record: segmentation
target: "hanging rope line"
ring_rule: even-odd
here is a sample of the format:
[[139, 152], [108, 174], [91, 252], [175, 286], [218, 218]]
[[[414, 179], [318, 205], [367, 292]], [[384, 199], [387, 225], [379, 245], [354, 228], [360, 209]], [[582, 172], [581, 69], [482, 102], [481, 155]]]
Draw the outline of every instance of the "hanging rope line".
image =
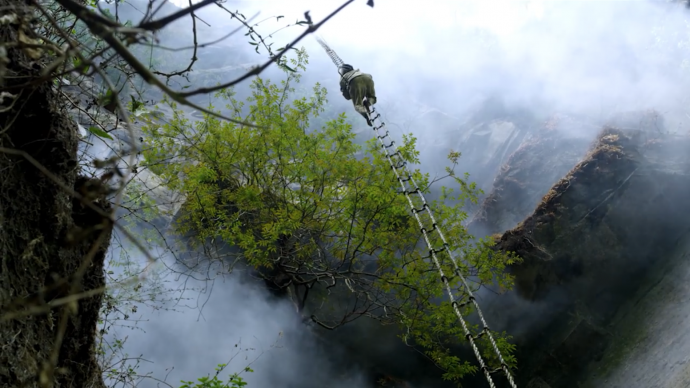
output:
[[[405, 166], [406, 162], [402, 157], [400, 149], [391, 154], [388, 150], [396, 143], [392, 140], [387, 146], [383, 140], [389, 136], [388, 130], [382, 137], [379, 132], [386, 124], [382, 122], [377, 127], [376, 122], [381, 116], [371, 107], [368, 113], [369, 118], [373, 125], [373, 129], [383, 152], [387, 159], [402, 189], [402, 193], [406, 196], [410, 207], [423, 235], [430, 254], [444, 284], [453, 309], [461, 324], [466, 338], [470, 344], [491, 388], [496, 388], [492, 378], [492, 374], [502, 370], [507, 378], [512, 388], [518, 388], [509, 369], [505, 362], [478, 304], [469, 286], [458, 265], [457, 261], [448, 244], [420, 188]], [[455, 299], [447, 277], [436, 254], [444, 251], [447, 253], [453, 265], [455, 275], [460, 278], [468, 296], [468, 301], [464, 303], [458, 303]], [[499, 360], [501, 367], [490, 371], [474, 341], [485, 335], [488, 337], [495, 353]], [[473, 336], [459, 308], [466, 307], [469, 303], [473, 304], [481, 321], [483, 328], [478, 335]], [[443, 248], [435, 249], [431, 243], [429, 236], [435, 230], [443, 243]], [[429, 216], [432, 226], [431, 230], [427, 229], [420, 217], [421, 212], [426, 212]], [[416, 208], [410, 194], [417, 193], [423, 205], [420, 209]], [[409, 190], [406, 182], [410, 182], [415, 189]], [[400, 160], [397, 164], [392, 161], [395, 156]], [[401, 177], [401, 171], [406, 178]]]
[[[463, 329], [466, 338], [470, 344], [485, 376], [491, 388], [497, 388], [492, 378], [493, 373], [503, 371], [512, 388], [517, 388], [512, 375], [501, 353], [477, 302], [465, 277], [462, 273], [457, 261], [436, 220], [430, 207], [417, 183], [406, 167], [406, 163], [399, 148], [392, 154], [387, 150], [394, 146], [395, 142], [391, 140], [390, 144], [386, 145], [383, 140], [389, 136], [388, 130], [382, 137], [379, 131], [386, 126], [382, 120], [379, 126], [375, 125], [380, 116], [372, 106], [370, 107], [365, 97], [362, 103], [367, 109], [367, 114], [382, 150], [388, 161], [399, 183], [422, 233], [430, 255], [444, 285], [454, 311]], [[468, 302], [458, 303], [454, 296], [448, 279], [438, 258], [437, 254], [446, 251], [453, 265], [453, 272], [461, 280], [468, 297]], [[494, 352], [502, 366], [493, 370], [488, 368], [475, 341], [485, 335], [488, 337]], [[479, 334], [473, 336], [460, 309], [470, 304], [474, 306], [483, 327]], [[318, 42], [329, 56], [338, 68], [345, 63], [325, 42], [322, 38], [316, 37]], [[437, 232], [443, 244], [443, 248], [434, 249], [429, 236], [433, 231]], [[432, 227], [429, 231], [426, 227], [420, 216], [424, 211], [428, 214]], [[411, 196], [415, 192], [423, 204], [421, 208], [416, 208]], [[413, 186], [415, 190], [408, 190], [408, 182]], [[396, 157], [400, 160], [397, 164], [392, 160]], [[401, 172], [405, 177], [401, 177]]]

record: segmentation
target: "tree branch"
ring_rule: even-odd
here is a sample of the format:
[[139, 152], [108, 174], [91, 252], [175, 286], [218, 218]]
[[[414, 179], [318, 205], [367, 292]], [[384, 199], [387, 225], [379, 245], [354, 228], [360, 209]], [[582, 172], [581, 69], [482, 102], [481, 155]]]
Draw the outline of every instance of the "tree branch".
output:
[[[348, 0], [319, 23], [310, 25], [304, 32], [289, 44], [275, 56], [265, 63], [242, 76], [230, 82], [210, 88], [201, 88], [191, 91], [178, 94], [182, 97], [188, 97], [200, 94], [210, 93], [233, 86], [253, 76], [258, 75], [271, 65], [273, 63], [278, 61], [287, 51], [291, 49], [306, 36], [316, 31], [326, 22], [337, 14], [354, 1], [355, 0]], [[60, 1], [69, 1], [67, 0], [57, 0]]]

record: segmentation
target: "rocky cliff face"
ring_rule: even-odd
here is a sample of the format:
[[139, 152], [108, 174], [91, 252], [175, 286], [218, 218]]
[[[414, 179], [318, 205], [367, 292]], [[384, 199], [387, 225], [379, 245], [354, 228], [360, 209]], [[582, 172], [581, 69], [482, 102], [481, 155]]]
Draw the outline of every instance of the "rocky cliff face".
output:
[[[519, 147], [506, 158], [493, 182], [493, 186], [484, 200], [480, 208], [470, 221], [469, 228], [474, 235], [479, 236], [501, 232], [515, 226], [532, 212], [538, 201], [549, 188], [569, 171], [580, 160], [590, 146], [590, 142], [586, 137], [574, 135], [573, 127], [581, 123], [572, 118], [555, 116], [532, 135], [521, 141]], [[501, 162], [504, 157], [496, 161]], [[504, 145], [505, 150], [509, 147]]]
[[[686, 224], [678, 215], [690, 207], [687, 191], [690, 187], [690, 176], [683, 170], [688, 167], [686, 154], [679, 149], [682, 143], [690, 144], [686, 139], [652, 139], [644, 141], [641, 132], [626, 132], [610, 128], [603, 131], [597, 145], [582, 162], [552, 187], [532, 214], [519, 225], [502, 236], [498, 246], [502, 249], [514, 251], [523, 256], [525, 263], [512, 269], [518, 282], [518, 291], [525, 297], [531, 299], [539, 298], [553, 285], [568, 283], [571, 277], [579, 278], [578, 274], [594, 275], [590, 267], [610, 282], [614, 279], [606, 273], [601, 274], [602, 266], [608, 264], [619, 266], [615, 271], [635, 272], [638, 266], [644, 266], [665, 247], [672, 246]], [[583, 292], [596, 293], [596, 279], [584, 280]]]
[[422, 164], [427, 168], [441, 169], [448, 164], [446, 159], [439, 159], [451, 150], [462, 152], [462, 156], [459, 161], [458, 171], [468, 172], [471, 180], [486, 192], [490, 191], [495, 178], [510, 156], [526, 142], [531, 139], [541, 124], [537, 119], [528, 113], [516, 110], [511, 110], [495, 99], [488, 99], [465, 120], [450, 120], [449, 116], [435, 111], [426, 112], [420, 120], [415, 121], [415, 129], [424, 134], [418, 141]]
[[[690, 228], [690, 220], [685, 216], [690, 210], [690, 182], [688, 149], [690, 138], [670, 136], [650, 125], [631, 129], [608, 128], [601, 132], [589, 154], [547, 192], [531, 214], [518, 225], [500, 236], [497, 248], [518, 253], [525, 261], [511, 269], [516, 278], [516, 295], [508, 295], [488, 304], [492, 325], [516, 333], [520, 366], [518, 378], [522, 385], [561, 387], [575, 387], [580, 374], [589, 363], [606, 356], [613, 337], [612, 326], [617, 312], [639, 289], [649, 271], [673, 256], [678, 241]], [[524, 148], [542, 151], [529, 152], [522, 150], [512, 155], [510, 164], [504, 167], [480, 213], [475, 217], [474, 226], [494, 233], [520, 216], [535, 198], [540, 188], [562, 168], [551, 161], [553, 153], [572, 152], [573, 158], [582, 146], [571, 142], [558, 143], [557, 137], [548, 135]]]
[[[77, 151], [78, 143], [77, 129], [66, 113], [60, 96], [44, 72], [57, 58], [46, 51], [38, 51], [29, 56], [23, 44], [34, 30], [26, 28], [38, 17], [27, 3], [2, 0], [0, 4], [4, 20], [14, 16], [16, 21], [0, 23], [0, 39], [3, 43], [1, 85], [4, 105], [0, 111], [0, 244], [0, 376], [2, 387], [29, 387], [44, 386], [67, 387], [85, 386], [105, 388], [101, 368], [96, 359], [96, 329], [104, 294], [98, 291], [105, 285], [104, 263], [112, 228], [102, 213], [110, 212], [110, 203], [104, 196], [105, 182], [92, 180], [81, 174]], [[79, 200], [73, 196], [73, 191], [82, 194]]]
[[664, 264], [651, 268], [646, 280], [624, 305], [620, 307], [610, 326], [611, 337], [608, 348], [602, 354], [602, 358], [588, 364], [581, 387], [586, 388], [659, 387], [681, 388], [690, 386], [690, 364], [688, 364], [690, 351], [690, 336], [687, 329], [690, 325], [690, 315], [687, 311], [690, 304], [690, 261], [690, 231], [686, 231], [685, 235], [677, 242], [672, 253], [668, 255]]

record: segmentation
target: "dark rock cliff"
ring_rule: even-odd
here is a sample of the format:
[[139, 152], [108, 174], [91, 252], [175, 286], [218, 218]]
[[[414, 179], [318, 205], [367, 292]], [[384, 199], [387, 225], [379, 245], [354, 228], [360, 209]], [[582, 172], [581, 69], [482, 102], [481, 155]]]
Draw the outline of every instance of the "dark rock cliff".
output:
[[[519, 369], [518, 378], [522, 385], [561, 387], [576, 387], [579, 374], [587, 364], [602, 357], [610, 343], [612, 320], [617, 311], [638, 290], [650, 269], [664, 263], [680, 237], [690, 229], [690, 221], [686, 216], [690, 210], [690, 159], [687, 154], [690, 138], [670, 136], [654, 130], [617, 129], [609, 127], [601, 131], [597, 141], [585, 158], [551, 188], [528, 217], [514, 228], [502, 234], [498, 240], [497, 249], [516, 252], [525, 262], [510, 268], [516, 279], [517, 304], [515, 294], [488, 306], [495, 327], [517, 332]], [[477, 220], [484, 222], [484, 227], [496, 230], [515, 218], [527, 206], [536, 189], [518, 179], [511, 181], [508, 166], [494, 187], [516, 193], [503, 200], [500, 189], [491, 194], [496, 200], [486, 203]], [[529, 315], [547, 303], [547, 312], [537, 318]], [[529, 330], [517, 330], [520, 320], [533, 322]], [[526, 152], [520, 162], [529, 166], [532, 153]], [[531, 164], [548, 165], [549, 155], [540, 157], [547, 162]], [[517, 151], [512, 159], [515, 165], [520, 156]]]

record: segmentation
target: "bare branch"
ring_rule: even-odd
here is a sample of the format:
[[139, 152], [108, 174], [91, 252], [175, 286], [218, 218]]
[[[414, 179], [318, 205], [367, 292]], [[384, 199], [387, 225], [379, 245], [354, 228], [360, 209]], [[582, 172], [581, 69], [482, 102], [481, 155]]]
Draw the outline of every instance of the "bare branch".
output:
[[254, 69], [242, 76], [232, 81], [215, 87], [207, 88], [201, 88], [191, 91], [178, 94], [181, 97], [189, 97], [194, 95], [210, 93], [231, 87], [253, 76], [258, 75], [271, 65], [273, 63], [278, 61], [287, 51], [291, 49], [306, 36], [318, 30], [322, 25], [333, 17], [354, 1], [355, 0], [348, 0], [319, 23], [310, 25], [305, 31], [285, 47], [278, 54], [262, 65]]
[[[206, 6], [212, 3], [214, 3], [219, 0], [204, 0], [191, 6], [188, 8], [183, 9], [170, 15], [160, 19], [140, 24], [139, 28], [153, 31], [161, 29], [172, 22], [189, 14], [193, 14], [193, 12]], [[70, 0], [57, 0], [58, 2], [67, 1], [72, 1]]]
[[[197, 54], [198, 46], [197, 37], [196, 16], [193, 11], [189, 11], [192, 17], [193, 47], [193, 52], [192, 57], [189, 64], [186, 69], [168, 74], [155, 71], [152, 73], [159, 75], [163, 75], [169, 78], [173, 76], [181, 75], [191, 71], [194, 64], [198, 59]], [[191, 10], [192, 6], [192, 0], [188, 0]]]

